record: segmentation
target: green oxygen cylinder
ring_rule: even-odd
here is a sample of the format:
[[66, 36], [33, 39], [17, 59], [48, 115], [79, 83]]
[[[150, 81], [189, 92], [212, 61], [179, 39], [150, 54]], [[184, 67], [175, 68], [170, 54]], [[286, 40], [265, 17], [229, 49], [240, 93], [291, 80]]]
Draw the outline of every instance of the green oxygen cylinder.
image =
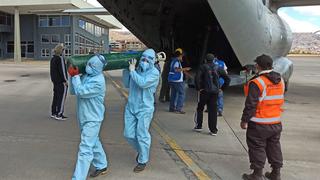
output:
[[[107, 61], [107, 65], [104, 69], [104, 71], [122, 69], [124, 69], [129, 67], [128, 60], [133, 59], [141, 60], [140, 59], [143, 52], [141, 51], [137, 51], [139, 52], [119, 53], [117, 53], [101, 54], [100, 55], [104, 56]], [[81, 73], [85, 73], [85, 68], [87, 63], [89, 59], [95, 55], [96, 54], [92, 54], [88, 55], [79, 55], [71, 56], [71, 57], [67, 59], [68, 67], [70, 64], [74, 67], [78, 66], [80, 74]]]

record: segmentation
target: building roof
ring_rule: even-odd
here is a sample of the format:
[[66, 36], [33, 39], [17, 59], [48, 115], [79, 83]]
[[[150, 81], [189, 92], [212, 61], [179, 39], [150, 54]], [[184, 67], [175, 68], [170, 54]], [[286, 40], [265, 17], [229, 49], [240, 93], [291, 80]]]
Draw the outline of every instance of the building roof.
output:
[[[105, 9], [105, 15], [101, 15], [104, 14], [102, 8], [97, 8], [87, 2], [83, 0], [56, 0], [52, 1], [42, 0], [1, 0], [0, 7], [0, 11], [5, 12], [10, 14], [14, 14], [14, 7], [18, 7], [20, 14], [35, 14], [39, 15], [42, 14], [61, 15], [65, 14], [76, 15], [80, 15], [92, 20], [96, 22], [105, 27], [113, 29], [120, 29], [124, 26], [120, 22], [109, 13]], [[92, 15], [94, 14], [99, 14], [99, 15]]]

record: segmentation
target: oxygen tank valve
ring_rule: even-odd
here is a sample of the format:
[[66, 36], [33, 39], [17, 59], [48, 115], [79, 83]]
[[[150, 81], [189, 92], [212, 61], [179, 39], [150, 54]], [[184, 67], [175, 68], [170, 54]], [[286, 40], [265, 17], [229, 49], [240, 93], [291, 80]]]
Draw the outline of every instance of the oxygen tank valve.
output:
[[165, 61], [166, 60], [166, 56], [165, 52], [158, 52], [156, 55], [156, 59], [159, 61]]

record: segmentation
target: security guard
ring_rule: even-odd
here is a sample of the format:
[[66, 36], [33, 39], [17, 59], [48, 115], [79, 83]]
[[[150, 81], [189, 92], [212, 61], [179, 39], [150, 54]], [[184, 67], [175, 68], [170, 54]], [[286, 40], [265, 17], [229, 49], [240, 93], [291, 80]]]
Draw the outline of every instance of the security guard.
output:
[[263, 168], [267, 157], [270, 164], [271, 164], [272, 172], [268, 172], [264, 175], [269, 179], [274, 180], [280, 180], [280, 168], [282, 168], [283, 163], [283, 159], [281, 150], [280, 139], [282, 128], [282, 126], [280, 118], [282, 110], [281, 108], [284, 102], [284, 97], [285, 87], [284, 82], [279, 73], [273, 71], [272, 68], [273, 60], [268, 55], [261, 55], [255, 59], [258, 75], [256, 76], [245, 85], [245, 89], [246, 101], [242, 116], [240, 125], [242, 129], [247, 129], [246, 138], [249, 151], [250, 168], [254, 170], [252, 174], [243, 174], [243, 180], [263, 180]]

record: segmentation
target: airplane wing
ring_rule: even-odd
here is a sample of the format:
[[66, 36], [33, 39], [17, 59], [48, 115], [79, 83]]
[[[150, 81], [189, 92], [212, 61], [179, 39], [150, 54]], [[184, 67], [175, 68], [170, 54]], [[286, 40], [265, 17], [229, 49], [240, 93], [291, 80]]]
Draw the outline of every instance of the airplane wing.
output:
[[320, 1], [318, 0], [271, 0], [271, 3], [273, 7], [277, 7], [278, 8], [282, 7], [299, 6], [317, 5], [320, 5]]

